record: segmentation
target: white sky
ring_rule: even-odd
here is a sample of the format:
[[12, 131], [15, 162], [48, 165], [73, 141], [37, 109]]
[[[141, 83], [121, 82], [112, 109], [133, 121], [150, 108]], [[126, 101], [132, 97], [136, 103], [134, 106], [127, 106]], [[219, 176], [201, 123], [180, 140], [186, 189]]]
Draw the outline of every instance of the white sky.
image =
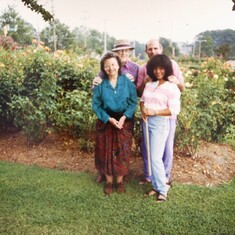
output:
[[[232, 11], [233, 4], [232, 0], [53, 0], [55, 17], [72, 29], [77, 26], [84, 25], [89, 28], [94, 28], [101, 32], [106, 31], [110, 36], [114, 36], [116, 39], [125, 38], [131, 40], [135, 40], [144, 43], [151, 38], [165, 37], [174, 41], [179, 41], [192, 42], [195, 36], [200, 33], [207, 30], [231, 29], [235, 30], [235, 11]], [[48, 24], [43, 21], [41, 16], [31, 11], [19, 0], [0, 0], [0, 14], [7, 9], [7, 5], [16, 5], [16, 10], [20, 16], [33, 25], [39, 31]], [[52, 11], [52, 0], [38, 0], [47, 10]]]

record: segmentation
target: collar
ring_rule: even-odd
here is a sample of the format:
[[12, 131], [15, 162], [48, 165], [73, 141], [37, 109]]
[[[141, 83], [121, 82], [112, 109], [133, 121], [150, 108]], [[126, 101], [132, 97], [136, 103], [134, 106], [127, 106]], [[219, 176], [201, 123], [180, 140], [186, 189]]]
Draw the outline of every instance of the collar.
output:
[[[117, 81], [117, 85], [125, 84], [124, 83], [124, 76], [123, 75], [119, 75]], [[108, 78], [104, 79], [103, 78], [104, 85], [107, 86], [111, 86]]]
[[127, 67], [125, 68], [129, 69], [131, 65], [131, 63], [128, 59], [126, 63], [124, 63], [126, 64], [121, 67]]

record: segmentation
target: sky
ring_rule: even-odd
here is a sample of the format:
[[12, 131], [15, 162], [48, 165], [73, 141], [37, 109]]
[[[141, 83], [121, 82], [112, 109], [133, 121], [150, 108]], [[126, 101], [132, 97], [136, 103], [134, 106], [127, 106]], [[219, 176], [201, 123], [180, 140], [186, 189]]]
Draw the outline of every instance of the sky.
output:
[[[50, 12], [54, 11], [55, 18], [59, 19], [61, 23], [68, 25], [71, 30], [82, 25], [88, 28], [96, 29], [101, 32], [107, 32], [108, 35], [120, 39], [135, 40], [145, 44], [149, 39], [163, 37], [173, 40], [175, 42], [193, 42], [196, 35], [207, 30], [217, 30], [230, 29], [235, 30], [235, 11], [232, 11], [233, 4], [233, 0], [38, 0], [38, 3], [42, 5]], [[47, 25], [39, 14], [33, 12], [24, 5], [21, 0], [0, 0], [0, 13], [1, 15], [8, 5], [14, 5], [16, 10], [23, 19], [30, 23], [40, 32]]]

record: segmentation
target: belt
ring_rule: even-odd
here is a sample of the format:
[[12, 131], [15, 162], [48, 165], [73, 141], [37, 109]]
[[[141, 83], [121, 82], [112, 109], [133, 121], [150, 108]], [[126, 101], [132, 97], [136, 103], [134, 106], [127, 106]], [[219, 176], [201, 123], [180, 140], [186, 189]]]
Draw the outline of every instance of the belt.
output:
[[107, 114], [111, 117], [116, 119], [117, 120], [118, 120], [124, 115], [123, 112], [117, 112], [107, 111]]

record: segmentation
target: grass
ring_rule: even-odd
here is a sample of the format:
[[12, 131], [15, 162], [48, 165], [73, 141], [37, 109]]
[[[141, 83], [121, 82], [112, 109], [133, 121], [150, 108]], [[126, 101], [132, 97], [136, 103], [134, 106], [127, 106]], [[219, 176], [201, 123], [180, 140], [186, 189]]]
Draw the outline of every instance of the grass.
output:
[[234, 148], [235, 150], [235, 139], [228, 139], [224, 141], [224, 143], [228, 144]]
[[152, 234], [156, 235], [160, 234], [169, 235], [185, 234], [189, 235], [200, 234], [206, 235], [215, 234], [235, 234], [235, 178], [231, 183], [212, 188], [177, 184], [170, 190], [169, 199], [166, 203], [157, 204], [153, 198], [144, 198], [143, 193], [151, 187], [146, 185], [141, 186], [134, 180], [127, 184], [127, 194], [121, 194], [114, 193], [109, 197], [103, 195], [103, 186], [96, 184], [94, 176], [83, 173], [76, 173], [45, 169], [34, 166], [28, 166], [4, 162], [0, 162], [0, 234], [31, 234], [35, 235], [40, 234], [77, 234], [75, 235], [98, 234], [117, 235], [128, 234], [143, 235]]

